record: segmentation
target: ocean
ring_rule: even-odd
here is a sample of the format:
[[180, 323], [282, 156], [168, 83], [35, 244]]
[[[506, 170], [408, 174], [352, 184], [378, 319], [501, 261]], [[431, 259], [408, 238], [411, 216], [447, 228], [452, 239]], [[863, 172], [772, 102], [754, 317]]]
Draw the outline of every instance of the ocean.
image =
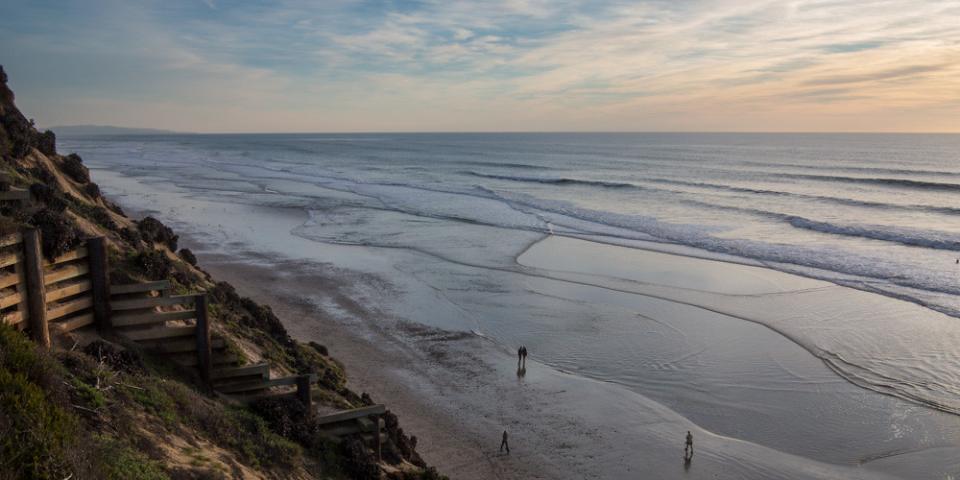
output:
[[[377, 274], [390, 286], [362, 292], [364, 298], [399, 321], [479, 336], [508, 352], [526, 344], [538, 362], [555, 371], [616, 386], [657, 402], [709, 432], [831, 465], [858, 466], [898, 456], [903, 471], [916, 471], [919, 460], [932, 479], [954, 469], [923, 456], [933, 450], [957, 447], [960, 435], [960, 231], [960, 135], [609, 133], [539, 133], [535, 134], [308, 134], [97, 136], [60, 138], [60, 150], [79, 152], [106, 193], [126, 207], [150, 213], [203, 241], [202, 251], [271, 253]], [[330, 257], [323, 246], [377, 251], [378, 261]], [[318, 300], [318, 307], [336, 311], [337, 305]], [[357, 323], [341, 310], [345, 325]]]

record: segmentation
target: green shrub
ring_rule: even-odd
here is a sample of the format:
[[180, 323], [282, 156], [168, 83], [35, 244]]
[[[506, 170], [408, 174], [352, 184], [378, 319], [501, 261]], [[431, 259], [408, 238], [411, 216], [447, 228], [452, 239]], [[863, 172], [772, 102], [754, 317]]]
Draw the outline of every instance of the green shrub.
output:
[[178, 422], [177, 405], [175, 401], [160, 382], [143, 382], [140, 389], [131, 389], [130, 394], [133, 400], [141, 405], [149, 412], [161, 419], [168, 427], [172, 427]]
[[5, 432], [0, 438], [0, 478], [13, 478], [62, 479], [75, 472], [71, 465], [79, 429], [77, 418], [53, 401], [57, 395], [50, 395], [52, 386], [57, 382], [57, 369], [55, 364], [22, 335], [5, 325], [0, 325], [0, 431]]
[[164, 471], [161, 464], [132, 449], [121, 441], [113, 438], [102, 436], [98, 438], [99, 449], [102, 455], [98, 455], [102, 463], [99, 467], [103, 479], [108, 480], [169, 480], [169, 476]]

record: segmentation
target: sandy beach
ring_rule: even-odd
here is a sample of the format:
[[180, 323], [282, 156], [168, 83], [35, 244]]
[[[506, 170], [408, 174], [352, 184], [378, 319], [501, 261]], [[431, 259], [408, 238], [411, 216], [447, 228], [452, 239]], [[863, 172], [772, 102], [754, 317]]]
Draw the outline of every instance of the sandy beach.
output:
[[[954, 410], [952, 367], [960, 332], [950, 317], [910, 302], [759, 266], [759, 262], [713, 256], [691, 248], [612, 237], [462, 223], [453, 228], [439, 219], [375, 207], [357, 207], [365, 196], [283, 177], [249, 190], [243, 183], [205, 180], [187, 186], [101, 168], [97, 173], [106, 192], [131, 211], [154, 215], [175, 228], [206, 269], [262, 303], [270, 304], [295, 338], [319, 342], [346, 365], [352, 389], [370, 394], [399, 415], [404, 429], [419, 438], [418, 449], [429, 463], [455, 478], [937, 478], [956, 470], [960, 424]], [[689, 466], [682, 461], [683, 437], [693, 431], [696, 452]], [[525, 371], [518, 371], [516, 347], [526, 344], [531, 354]], [[510, 432], [511, 455], [498, 452], [502, 430]], [[372, 244], [367, 238], [373, 233], [404, 242]]]

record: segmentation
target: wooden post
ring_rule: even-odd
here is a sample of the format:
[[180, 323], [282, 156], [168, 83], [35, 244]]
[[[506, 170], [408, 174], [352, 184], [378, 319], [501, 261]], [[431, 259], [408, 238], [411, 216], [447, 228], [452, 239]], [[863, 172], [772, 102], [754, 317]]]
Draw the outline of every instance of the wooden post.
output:
[[46, 315], [46, 300], [44, 279], [43, 258], [41, 247], [39, 230], [33, 229], [28, 229], [23, 234], [25, 279], [27, 284], [28, 305], [28, 314], [30, 333], [31, 338], [43, 347], [50, 348], [50, 338]]
[[106, 245], [104, 237], [90, 238], [87, 243], [94, 316], [96, 326], [101, 335], [109, 335], [113, 333], [109, 300], [109, 271]]
[[308, 374], [306, 375], [301, 375], [297, 376], [296, 381], [297, 388], [296, 395], [298, 399], [306, 407], [307, 416], [311, 415], [312, 409], [311, 386], [310, 375]]
[[196, 338], [198, 361], [198, 366], [202, 380], [209, 385], [211, 384], [212, 358], [209, 323], [207, 313], [207, 299], [205, 294], [195, 295], [195, 301], [194, 306], [196, 313]]
[[382, 419], [378, 414], [377, 416], [371, 416], [374, 424], [374, 447], [378, 462], [382, 461], [381, 450], [381, 425]]

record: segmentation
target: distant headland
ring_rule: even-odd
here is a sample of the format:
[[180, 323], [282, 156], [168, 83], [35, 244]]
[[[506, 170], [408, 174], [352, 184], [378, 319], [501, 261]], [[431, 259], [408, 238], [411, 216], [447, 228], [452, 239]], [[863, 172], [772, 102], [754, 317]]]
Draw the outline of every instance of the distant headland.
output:
[[54, 131], [57, 135], [66, 136], [110, 135], [155, 135], [178, 134], [185, 133], [169, 130], [146, 128], [134, 128], [104, 125], [63, 125], [49, 127], [49, 130]]

